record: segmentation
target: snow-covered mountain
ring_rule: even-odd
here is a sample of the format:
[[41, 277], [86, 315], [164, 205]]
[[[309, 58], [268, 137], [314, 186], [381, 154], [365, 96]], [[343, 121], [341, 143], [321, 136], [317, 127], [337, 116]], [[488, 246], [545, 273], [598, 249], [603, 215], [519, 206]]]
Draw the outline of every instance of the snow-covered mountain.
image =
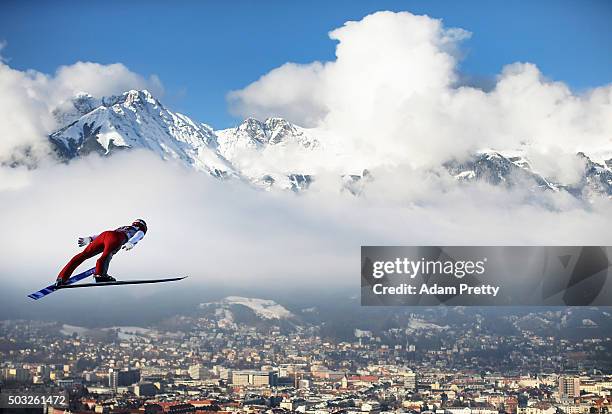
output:
[[272, 148], [279, 146], [287, 146], [293, 144], [297, 144], [306, 149], [313, 149], [319, 146], [319, 142], [315, 138], [308, 136], [308, 131], [305, 129], [292, 124], [281, 118], [269, 118], [263, 122], [257, 120], [253, 118], [249, 118], [237, 127], [216, 131], [219, 141], [219, 150], [222, 155], [233, 162], [241, 152], [252, 150], [268, 151]]
[[312, 175], [305, 171], [293, 170], [294, 167], [283, 167], [276, 163], [273, 168], [269, 163], [256, 162], [264, 159], [281, 160], [285, 151], [298, 151], [307, 152], [320, 149], [320, 142], [312, 137], [310, 131], [295, 125], [281, 118], [269, 118], [262, 122], [253, 118], [249, 118], [236, 127], [215, 131], [219, 145], [219, 153], [239, 169], [244, 176], [257, 186], [268, 189], [274, 187], [278, 187], [295, 191], [306, 190], [312, 181]]
[[55, 119], [62, 127], [49, 136], [58, 153], [64, 159], [70, 159], [94, 152], [105, 156], [129, 148], [140, 148], [152, 151], [164, 159], [180, 160], [192, 168], [220, 178], [245, 178], [257, 186], [267, 188], [278, 187], [297, 191], [306, 188], [310, 182], [310, 176], [299, 172], [294, 173], [277, 170], [263, 172], [243, 166], [239, 159], [252, 151], [264, 154], [272, 148], [279, 148], [294, 145], [306, 151], [317, 148], [318, 142], [306, 134], [306, 130], [279, 118], [268, 119], [263, 122], [250, 118], [235, 128], [215, 131], [208, 125], [196, 122], [184, 115], [170, 111], [147, 91], [130, 90], [118, 96], [96, 98], [86, 94], [80, 94], [54, 111]]
[[[299, 165], [288, 165], [288, 153], [312, 157], [329, 151], [317, 138], [317, 130], [298, 127], [281, 118], [270, 118], [263, 121], [249, 118], [236, 127], [216, 131], [208, 125], [196, 122], [184, 115], [168, 109], [147, 91], [131, 90], [120, 95], [98, 98], [81, 93], [56, 109], [53, 114], [60, 128], [49, 136], [59, 156], [67, 160], [94, 152], [106, 156], [125, 149], [136, 148], [150, 150], [164, 159], [178, 160], [188, 166], [216, 177], [245, 180], [260, 188], [269, 189], [276, 188], [297, 191], [306, 190], [316, 178], [315, 169], [303, 162]], [[485, 181], [493, 185], [514, 186], [526, 186], [535, 191], [566, 191], [579, 198], [587, 199], [603, 196], [612, 199], [612, 159], [597, 161], [583, 153], [577, 154], [583, 159], [585, 167], [581, 180], [571, 185], [554, 181], [533, 170], [530, 162], [521, 152], [487, 150], [476, 153], [467, 160], [446, 162], [444, 166], [452, 176], [461, 181]], [[363, 174], [345, 173], [339, 180], [341, 188], [355, 195], [360, 195], [367, 183], [377, 178], [364, 167]]]
[[296, 315], [281, 305], [272, 300], [256, 298], [250, 298], [235, 296], [229, 296], [219, 301], [215, 302], [201, 303], [198, 308], [208, 317], [215, 320], [220, 327], [236, 326], [241, 324], [248, 325], [271, 325], [294, 326], [299, 321]]
[[577, 196], [589, 199], [594, 196], [605, 195], [612, 199], [612, 158], [607, 160], [602, 164], [596, 162], [581, 152], [578, 155], [585, 161], [584, 173], [579, 183], [565, 187], [567, 191]]
[[452, 161], [444, 165], [452, 176], [461, 181], [484, 181], [494, 185], [501, 185], [509, 187], [518, 186], [526, 187], [534, 190], [565, 191], [579, 198], [588, 200], [594, 197], [602, 197], [612, 198], [612, 159], [602, 164], [596, 162], [582, 152], [577, 154], [584, 163], [584, 169], [581, 178], [577, 183], [567, 184], [548, 179], [533, 169], [528, 159], [518, 151], [500, 151], [488, 150], [479, 152], [467, 161], [460, 162]]
[[558, 187], [548, 181], [543, 177], [533, 171], [528, 160], [521, 155], [505, 154], [495, 151], [482, 151], [470, 159], [461, 163], [454, 161], [448, 162], [445, 166], [448, 170], [450, 174], [459, 180], [466, 181], [478, 180], [487, 182], [494, 185], [505, 185], [509, 186], [522, 185], [531, 185], [540, 189], [557, 191]]
[[200, 305], [202, 307], [213, 305], [219, 307], [230, 307], [234, 305], [239, 305], [250, 309], [258, 316], [265, 319], [286, 319], [296, 317], [292, 313], [281, 305], [272, 300], [255, 298], [250, 298], [235, 296], [228, 296], [220, 301], [208, 303]]
[[49, 136], [63, 157], [68, 159], [94, 152], [106, 155], [127, 148], [143, 148], [153, 151], [165, 159], [179, 159], [199, 171], [204, 171], [218, 177], [239, 176], [239, 174], [229, 162], [219, 154], [216, 134], [208, 125], [196, 123], [186, 116], [168, 110], [146, 90], [140, 91], [132, 90], [121, 95], [97, 99], [85, 94], [78, 95], [72, 102], [73, 107], [65, 111], [55, 111], [56, 120], [69, 123]]

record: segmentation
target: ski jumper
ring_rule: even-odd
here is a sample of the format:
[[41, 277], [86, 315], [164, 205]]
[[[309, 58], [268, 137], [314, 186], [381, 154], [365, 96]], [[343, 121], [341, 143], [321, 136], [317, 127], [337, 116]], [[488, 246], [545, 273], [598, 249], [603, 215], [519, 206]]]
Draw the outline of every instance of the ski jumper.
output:
[[73, 257], [59, 273], [58, 279], [67, 280], [78, 266], [84, 261], [98, 254], [103, 253], [96, 262], [95, 275], [99, 276], [103, 276], [107, 275], [108, 268], [113, 255], [118, 252], [121, 247], [128, 242], [134, 244], [138, 243], [144, 236], [146, 232], [146, 227], [144, 231], [135, 226], [124, 226], [114, 230], [105, 231], [97, 235], [91, 236], [92, 242], [87, 245], [84, 250]]

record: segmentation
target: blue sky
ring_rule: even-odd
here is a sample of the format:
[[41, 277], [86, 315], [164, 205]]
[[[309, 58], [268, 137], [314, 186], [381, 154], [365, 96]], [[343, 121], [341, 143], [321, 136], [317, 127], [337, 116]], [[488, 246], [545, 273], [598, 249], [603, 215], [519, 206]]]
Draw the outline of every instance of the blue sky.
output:
[[226, 95], [229, 90], [242, 88], [272, 69], [288, 61], [301, 63], [333, 59], [335, 43], [328, 38], [327, 32], [349, 20], [357, 20], [376, 10], [408, 11], [443, 19], [446, 26], [459, 27], [472, 32], [472, 38], [463, 45], [466, 55], [460, 69], [471, 76], [488, 78], [496, 75], [505, 64], [517, 61], [535, 62], [547, 77], [565, 82], [578, 91], [608, 83], [612, 80], [612, 2], [607, 0], [545, 1], [294, 1], [208, 1], [190, 2], [146, 1], [37, 2], [11, 0], [0, 3], [0, 40], [8, 43], [1, 53], [13, 68], [53, 73], [58, 66], [71, 64], [77, 61], [91, 61], [106, 64], [120, 62], [133, 71], [146, 76], [156, 73], [167, 91], [162, 101], [171, 108], [218, 128], [230, 126], [238, 122], [227, 110]]

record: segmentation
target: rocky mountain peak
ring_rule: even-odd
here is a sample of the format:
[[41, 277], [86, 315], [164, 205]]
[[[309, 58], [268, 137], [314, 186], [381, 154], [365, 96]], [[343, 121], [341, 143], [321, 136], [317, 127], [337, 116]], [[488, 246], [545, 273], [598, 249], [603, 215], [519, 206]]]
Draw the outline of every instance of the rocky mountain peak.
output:
[[[72, 100], [62, 103], [53, 113], [60, 127], [49, 136], [61, 157], [67, 160], [94, 152], [107, 156], [119, 150], [139, 148], [154, 152], [164, 159], [176, 160], [198, 171], [203, 171], [220, 178], [234, 177], [244, 179], [257, 187], [267, 189], [276, 188], [304, 192], [316, 179], [308, 165], [290, 166], [283, 158], [288, 150], [295, 153], [319, 150], [325, 156], [325, 149], [316, 138], [317, 130], [301, 128], [282, 118], [272, 117], [263, 121], [250, 117], [234, 128], [215, 130], [205, 124], [195, 122], [187, 116], [167, 110], [148, 90], [129, 90], [120, 95], [96, 98], [86, 93], [79, 93]], [[609, 155], [593, 159], [589, 154], [577, 153], [586, 162], [583, 177], [577, 184], [565, 185], [545, 177], [532, 169], [530, 162], [522, 150], [482, 150], [463, 160], [452, 160], [444, 164], [448, 172], [459, 181], [483, 181], [493, 185], [527, 187], [531, 190], [566, 191], [579, 198], [588, 199], [595, 196], [612, 197], [612, 160]], [[348, 174], [342, 175], [343, 188], [356, 195], [361, 194], [368, 182], [376, 180], [375, 173], [364, 177]], [[265, 162], [257, 163], [265, 158]]]

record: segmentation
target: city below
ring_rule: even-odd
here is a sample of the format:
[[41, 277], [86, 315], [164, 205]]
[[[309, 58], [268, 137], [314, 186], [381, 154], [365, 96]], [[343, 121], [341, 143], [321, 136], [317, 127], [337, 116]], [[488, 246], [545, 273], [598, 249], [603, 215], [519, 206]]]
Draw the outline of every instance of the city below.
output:
[[[221, 414], [289, 413], [322, 414], [607, 414], [612, 406], [612, 343], [609, 326], [610, 314], [605, 310], [560, 308], [533, 312], [484, 312], [465, 308], [357, 311], [352, 317], [361, 319], [360, 323], [346, 318], [335, 321], [318, 309], [288, 309], [271, 301], [234, 297], [201, 306], [194, 315], [178, 315], [146, 328], [121, 326], [91, 329], [49, 321], [7, 320], [0, 322], [0, 347], [3, 412], [70, 413], [172, 413], [215, 412]], [[62, 394], [67, 398], [28, 408], [13, 408], [4, 401], [7, 396], [26, 395], [54, 396]]]

